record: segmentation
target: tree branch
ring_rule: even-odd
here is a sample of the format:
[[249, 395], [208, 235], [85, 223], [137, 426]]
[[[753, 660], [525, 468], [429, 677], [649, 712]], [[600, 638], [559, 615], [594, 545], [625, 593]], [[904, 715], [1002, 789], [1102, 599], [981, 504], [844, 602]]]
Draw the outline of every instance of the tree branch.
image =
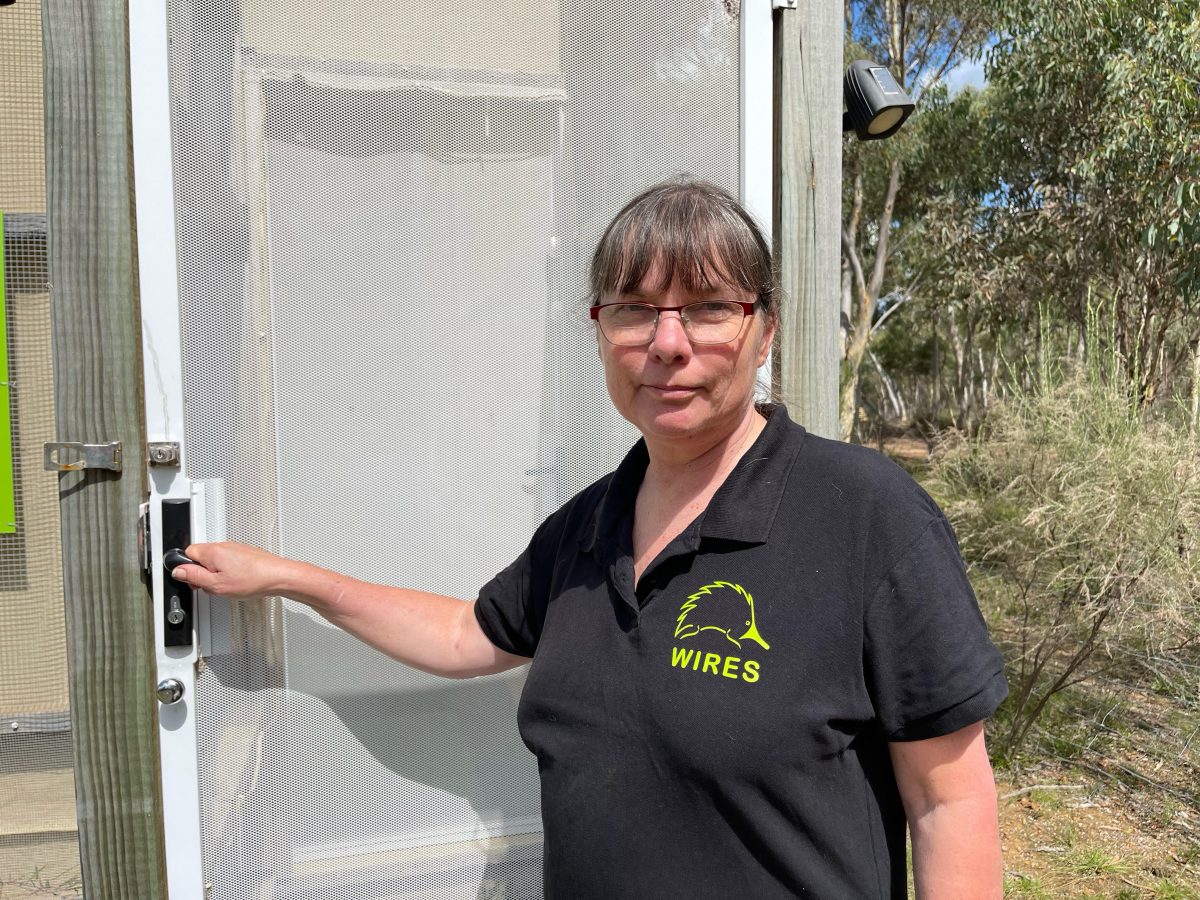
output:
[[872, 333], [878, 331], [890, 316], [905, 303], [913, 298], [911, 294], [905, 293], [882, 314], [873, 324], [871, 328]]

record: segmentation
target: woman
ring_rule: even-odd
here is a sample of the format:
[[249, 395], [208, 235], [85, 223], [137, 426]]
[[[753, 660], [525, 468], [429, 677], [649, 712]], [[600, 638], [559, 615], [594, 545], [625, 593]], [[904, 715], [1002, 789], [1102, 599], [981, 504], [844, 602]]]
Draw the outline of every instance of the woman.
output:
[[309, 604], [328, 620], [409, 665], [453, 678], [496, 672], [532, 661], [518, 713], [522, 737], [538, 757], [542, 785], [546, 895], [553, 898], [902, 897], [906, 891], [905, 822], [910, 828], [919, 897], [1000, 897], [1001, 871], [994, 787], [981, 725], [1005, 694], [1000, 658], [988, 640], [949, 527], [935, 505], [904, 473], [872, 452], [810, 436], [779, 407], [756, 408], [753, 387], [778, 323], [770, 252], [759, 230], [732, 198], [711, 184], [675, 182], [649, 189], [619, 213], [596, 248], [591, 275], [598, 345], [612, 402], [644, 436], [614, 473], [588, 488], [542, 524], [522, 556], [483, 588], [475, 602], [371, 584], [235, 544], [194, 545], [175, 577], [216, 594], [246, 598], [281, 595]]

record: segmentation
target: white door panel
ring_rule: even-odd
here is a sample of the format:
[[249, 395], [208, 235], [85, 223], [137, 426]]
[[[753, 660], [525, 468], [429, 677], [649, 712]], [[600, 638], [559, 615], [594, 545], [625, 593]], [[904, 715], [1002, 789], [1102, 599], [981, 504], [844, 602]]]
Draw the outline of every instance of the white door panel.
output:
[[[468, 597], [523, 549], [537, 523], [577, 491], [615, 466], [636, 436], [608, 404], [584, 305], [587, 260], [603, 226], [634, 192], [662, 178], [685, 172], [739, 190], [760, 218], [769, 218], [769, 107], [742, 114], [748, 78], [769, 96], [770, 3], [741, 10], [720, 0], [656, 0], [643, 4], [335, 4], [298, 7], [273, 0], [168, 0], [166, 14], [146, 0], [131, 4], [135, 103], [139, 220], [149, 388], [154, 370], [163, 388], [147, 401], [152, 439], [181, 443], [184, 468], [156, 477], [152, 505], [205, 481], [214, 497], [196, 534], [224, 534], [361, 577]], [[198, 818], [203, 861], [179, 857], [172, 893], [187, 897], [200, 878], [209, 898], [541, 897], [537, 766], [517, 736], [516, 709], [524, 671], [455, 683], [413, 672], [345, 636], [300, 605], [279, 602], [246, 606], [198, 598], [196, 652], [159, 651], [171, 672], [186, 665], [187, 704], [164, 710], [164, 784], [191, 778], [173, 796], [167, 834]]]

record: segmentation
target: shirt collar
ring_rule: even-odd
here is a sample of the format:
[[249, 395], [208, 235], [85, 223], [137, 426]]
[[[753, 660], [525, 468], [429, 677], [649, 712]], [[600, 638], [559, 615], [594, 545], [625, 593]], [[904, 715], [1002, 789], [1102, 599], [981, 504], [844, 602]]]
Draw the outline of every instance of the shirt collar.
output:
[[[712, 498], [700, 521], [699, 537], [735, 541], [751, 544], [764, 543], [768, 537], [783, 496], [783, 488], [807, 433], [802, 426], [792, 422], [782, 404], [767, 407], [767, 424]], [[644, 440], [639, 440], [612, 475], [596, 508], [591, 525], [584, 533], [581, 547], [588, 552], [599, 543], [616, 542], [623, 519], [629, 517], [648, 464], [648, 455]]]

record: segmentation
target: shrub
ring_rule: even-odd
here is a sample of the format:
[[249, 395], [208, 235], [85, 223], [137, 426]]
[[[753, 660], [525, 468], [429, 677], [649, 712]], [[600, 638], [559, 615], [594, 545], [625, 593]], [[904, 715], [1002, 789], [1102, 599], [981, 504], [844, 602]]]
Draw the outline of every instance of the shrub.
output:
[[995, 638], [1007, 660], [1010, 696], [1002, 713], [1003, 730], [993, 738], [998, 757], [1013, 757], [1054, 695], [1103, 671], [1123, 667], [1148, 683], [1166, 681], [1195, 699], [1195, 665], [1200, 628], [1200, 464], [1195, 437], [1165, 416], [1147, 417], [1117, 379], [1103, 377], [1102, 366], [1086, 365], [1072, 375], [1043, 379], [1042, 386], [995, 407], [974, 439], [958, 435], [934, 463], [931, 487], [955, 525]]

